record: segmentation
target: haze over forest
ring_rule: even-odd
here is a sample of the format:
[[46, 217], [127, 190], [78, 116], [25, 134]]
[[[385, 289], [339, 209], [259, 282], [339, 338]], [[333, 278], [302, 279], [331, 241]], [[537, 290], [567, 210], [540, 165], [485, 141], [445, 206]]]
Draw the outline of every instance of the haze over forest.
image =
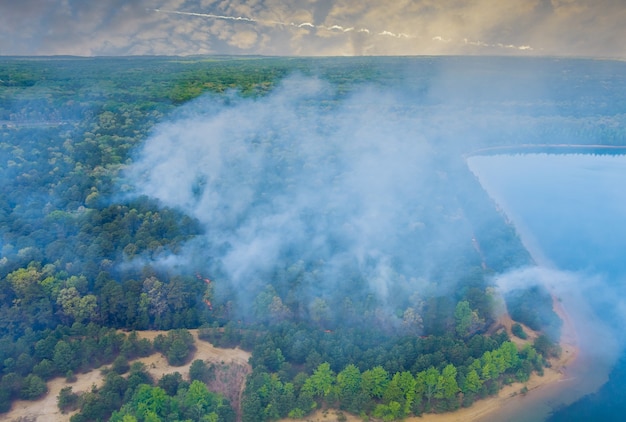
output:
[[[553, 144], [622, 146], [626, 107], [624, 62], [510, 57], [319, 58], [206, 57], [58, 58], [4, 58], [0, 61], [1, 185], [0, 219], [1, 367], [0, 410], [6, 411], [16, 399], [35, 399], [46, 393], [46, 381], [110, 363], [113, 369], [101, 387], [80, 397], [66, 390], [67, 407], [81, 410], [72, 420], [142, 418], [149, 395], [163, 404], [153, 413], [197, 420], [204, 414], [220, 420], [270, 420], [308, 415], [313, 409], [329, 407], [388, 420], [458, 409], [497, 392], [502, 386], [540, 374], [557, 354], [561, 322], [553, 310], [552, 298], [546, 268], [537, 268], [515, 228], [467, 166], [466, 156], [492, 147]], [[205, 379], [201, 368], [187, 377], [151, 380], [142, 367], [129, 365], [135, 358], [159, 352], [177, 365], [188, 361], [194, 347], [189, 328], [199, 328], [201, 340], [251, 351], [251, 373], [238, 406], [192, 382]], [[169, 333], [150, 343], [115, 331], [161, 329]], [[515, 334], [498, 325], [505, 308], [521, 324]], [[191, 397], [202, 398], [203, 409], [194, 411]]]

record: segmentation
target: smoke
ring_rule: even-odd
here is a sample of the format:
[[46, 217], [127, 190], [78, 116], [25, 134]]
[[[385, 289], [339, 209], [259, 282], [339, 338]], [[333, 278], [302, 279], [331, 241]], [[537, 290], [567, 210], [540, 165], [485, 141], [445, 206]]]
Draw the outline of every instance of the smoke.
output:
[[[588, 124], [585, 92], [590, 92], [596, 82], [586, 80], [587, 69], [546, 61], [539, 67], [536, 62], [459, 59], [440, 60], [431, 65], [424, 59], [390, 71], [400, 83], [385, 80], [379, 85], [352, 87], [352, 93], [345, 96], [323, 80], [299, 76], [287, 78], [268, 96], [256, 99], [242, 98], [235, 93], [220, 97], [206, 96], [184, 106], [169, 122], [159, 126], [138, 152], [127, 174], [138, 194], [147, 194], [200, 220], [205, 233], [189, 244], [184, 254], [167, 257], [167, 264], [199, 270], [215, 281], [216, 294], [235, 296], [242, 314], [270, 283], [283, 302], [294, 312], [305, 315], [317, 302], [326, 301], [331, 313], [340, 310], [345, 298], [365, 304], [372, 295], [378, 307], [391, 316], [410, 307], [416, 309], [421, 298], [450, 292], [469, 266], [496, 268], [471, 241], [483, 230], [469, 221], [467, 196], [463, 197], [468, 175], [460, 154], [481, 146], [502, 143], [503, 138], [514, 145], [550, 135], [555, 143], [563, 139], [580, 142], [580, 128]], [[571, 289], [584, 298], [594, 291], [581, 286], [596, 286], [598, 303], [612, 298], [606, 279], [582, 266], [571, 273], [549, 272], [545, 264], [539, 272], [511, 273], [496, 280], [503, 292], [516, 285], [543, 284], [563, 298]], [[545, 232], [547, 213], [535, 204], [540, 200], [552, 205], [559, 186], [540, 197], [535, 189], [509, 189], [519, 200], [540, 213], [537, 219], [545, 223], [539, 230], [514, 218], [515, 227], [528, 227], [532, 233]], [[555, 229], [569, 223], [568, 233], [581, 233], [579, 221], [592, 221], [548, 208], [557, 221], [546, 225]], [[553, 165], [528, 177], [513, 177], [545, 186], [547, 180], [557, 181]], [[568, 244], [568, 249], [585, 252], [584, 242], [563, 239], [563, 232], [552, 237], [556, 245]], [[580, 107], [582, 117], [571, 116], [554, 105], [567, 102], [573, 108]], [[563, 84], [583, 83], [583, 88], [574, 94], [563, 91]], [[573, 74], [562, 83], [555, 79], [564, 67]], [[610, 111], [613, 107], [614, 96], [602, 96]], [[510, 267], [515, 257], [506, 256], [500, 268]], [[484, 243], [479, 239], [479, 247], [502, 249], [501, 245]], [[566, 210], [582, 210], [581, 205], [571, 204]], [[580, 190], [581, 181], [570, 184]]]
[[296, 294], [305, 309], [317, 298], [339, 302], [346, 297], [360, 300], [371, 294], [390, 312], [412, 305], [408, 298], [434, 293], [431, 276], [437, 272], [442, 292], [451, 287], [444, 275], [456, 270], [449, 257], [476, 254], [471, 243], [471, 230], [449, 188], [450, 181], [438, 162], [443, 146], [435, 153], [424, 119], [411, 110], [403, 97], [392, 90], [383, 93], [373, 88], [364, 88], [349, 98], [339, 100], [333, 87], [316, 78], [290, 77], [267, 98], [243, 99], [234, 94], [219, 98], [207, 96], [184, 107], [176, 119], [159, 127], [143, 146], [127, 175], [135, 184], [137, 193], [149, 195], [200, 220], [206, 234], [189, 245], [185, 256], [210, 277], [231, 285], [244, 308], [267, 283], [276, 287], [283, 300]]
[[504, 295], [516, 289], [527, 289], [537, 285], [546, 288], [558, 303], [557, 307], [563, 311], [558, 314], [563, 320], [560, 339], [576, 347], [576, 358], [567, 369], [567, 383], [556, 394], [548, 395], [546, 399], [547, 409], [555, 410], [595, 391], [607, 381], [610, 372], [625, 349], [626, 339], [623, 333], [623, 325], [626, 320], [626, 309], [619, 290], [613, 281], [602, 275], [580, 272], [564, 271], [552, 267], [534, 266], [515, 270], [495, 277], [494, 281], [500, 294]]

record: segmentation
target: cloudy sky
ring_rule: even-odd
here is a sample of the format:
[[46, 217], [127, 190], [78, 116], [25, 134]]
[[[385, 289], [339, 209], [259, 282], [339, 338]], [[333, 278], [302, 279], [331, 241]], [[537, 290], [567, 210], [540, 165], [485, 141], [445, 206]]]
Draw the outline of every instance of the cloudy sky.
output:
[[211, 54], [311, 55], [428, 55], [451, 54], [503, 54], [585, 56], [626, 58], [626, 4], [621, 0], [279, 0], [0, 0], [0, 55], [134, 55], [153, 54], [176, 55]]

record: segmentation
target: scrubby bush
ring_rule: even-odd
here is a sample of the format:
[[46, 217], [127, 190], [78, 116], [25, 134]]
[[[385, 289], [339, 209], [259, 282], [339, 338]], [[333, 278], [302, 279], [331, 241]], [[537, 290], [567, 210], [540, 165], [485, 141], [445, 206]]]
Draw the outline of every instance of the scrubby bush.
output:
[[521, 325], [518, 323], [516, 323], [512, 325], [511, 330], [512, 334], [521, 339], [527, 339], [528, 337], [526, 333], [523, 329]]

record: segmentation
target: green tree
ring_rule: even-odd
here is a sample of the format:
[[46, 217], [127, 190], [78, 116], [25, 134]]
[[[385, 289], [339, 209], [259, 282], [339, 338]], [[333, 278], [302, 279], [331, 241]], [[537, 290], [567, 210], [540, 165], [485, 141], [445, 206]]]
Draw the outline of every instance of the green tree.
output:
[[353, 364], [350, 364], [343, 370], [337, 374], [336, 381], [337, 394], [341, 408], [353, 413], [359, 413], [363, 407], [364, 403], [367, 398], [362, 392], [361, 383], [362, 378], [360, 370]]
[[537, 352], [546, 358], [555, 357], [560, 356], [561, 352], [560, 346], [556, 343], [551, 340], [548, 336], [544, 334], [540, 334], [533, 342], [533, 346]]
[[136, 409], [135, 411], [138, 419], [149, 420], [156, 417], [158, 421], [161, 420], [159, 416], [163, 416], [165, 410], [167, 410], [169, 398], [163, 389], [145, 384], [141, 384], [137, 389], [130, 404], [132, 409]]
[[468, 373], [465, 379], [462, 390], [464, 394], [473, 393], [475, 394], [479, 392], [482, 386], [482, 381], [479, 376], [475, 369], [471, 369]]
[[74, 393], [71, 386], [69, 386], [61, 389], [57, 398], [57, 405], [63, 414], [68, 413], [66, 412], [74, 410], [78, 407], [79, 399], [78, 394]]
[[38, 375], [30, 374], [25, 377], [23, 383], [22, 388], [20, 392], [20, 398], [27, 400], [34, 400], [40, 397], [48, 391], [47, 386], [45, 382]]
[[333, 372], [330, 368], [330, 364], [328, 362], [324, 362], [318, 366], [318, 367], [311, 376], [307, 379], [302, 388], [302, 391], [309, 394], [313, 397], [322, 398], [326, 398], [331, 392], [335, 380], [335, 376]]
[[362, 389], [369, 397], [382, 398], [389, 382], [389, 376], [387, 371], [379, 365], [362, 373]]
[[166, 336], [162, 335], [157, 336], [154, 341], [154, 348], [165, 355], [171, 365], [180, 366], [186, 362], [195, 348], [193, 336], [186, 330], [179, 329], [175, 330], [170, 330]]
[[506, 341], [499, 348], [505, 362], [506, 369], [513, 368], [517, 368], [520, 363], [520, 359], [517, 347], [514, 343], [510, 341]]
[[478, 329], [484, 325], [484, 321], [480, 319], [477, 312], [471, 310], [470, 305], [468, 301], [460, 301], [456, 306], [454, 315], [456, 324], [455, 326], [456, 332], [460, 337], [467, 337], [475, 333]]
[[188, 389], [188, 384], [183, 381], [182, 375], [178, 371], [170, 374], [164, 374], [159, 380], [157, 385], [161, 388], [170, 396], [175, 396], [178, 390], [181, 385], [186, 386]]
[[195, 359], [192, 363], [189, 369], [189, 379], [192, 381], [197, 380], [202, 382], [207, 383], [214, 378], [214, 373], [215, 369], [213, 365], [209, 367], [204, 361], [200, 359]]
[[116, 373], [120, 375], [124, 374], [125, 373], [130, 369], [130, 365], [126, 357], [119, 355], [114, 360], [111, 369]]
[[61, 289], [57, 298], [57, 304], [61, 306], [62, 312], [67, 316], [77, 322], [84, 322], [96, 315], [97, 301], [96, 296], [90, 294], [82, 297], [75, 287], [70, 287], [68, 288]]
[[524, 340], [528, 338], [528, 336], [521, 325], [518, 323], [514, 323], [511, 328], [511, 330], [512, 334], [519, 338]]
[[175, 366], [180, 366], [185, 364], [190, 353], [188, 347], [182, 339], [175, 339], [171, 344], [167, 352], [166, 356], [169, 364]]
[[403, 416], [408, 416], [410, 413], [416, 398], [416, 381], [412, 374], [408, 371], [404, 371], [404, 372], [394, 375], [396, 382], [403, 394], [403, 400], [399, 402], [403, 404]]
[[47, 359], [43, 359], [37, 364], [33, 368], [33, 373], [46, 380], [50, 379], [54, 374], [55, 370], [55, 366], [51, 361]]
[[63, 340], [59, 340], [54, 349], [53, 362], [57, 369], [59, 373], [64, 374], [68, 371], [74, 369], [74, 355], [75, 357], [74, 351], [71, 345]]
[[218, 399], [216, 395], [208, 391], [207, 386], [202, 382], [195, 380], [190, 385], [183, 399], [183, 407], [185, 410], [184, 414], [194, 420], [198, 420], [207, 416], [210, 418], [216, 418], [217, 414], [216, 412], [218, 405]]
[[389, 382], [385, 391], [383, 395], [383, 403], [389, 403], [392, 401], [396, 401], [400, 403], [404, 403], [404, 393], [400, 385], [399, 386], [400, 373], [396, 373]]
[[427, 410], [430, 410], [431, 402], [437, 391], [438, 384], [440, 375], [439, 371], [433, 367], [429, 367], [426, 371], [422, 371], [417, 374], [416, 379], [416, 392], [418, 397], [424, 396], [427, 401]]
[[392, 401], [387, 404], [378, 404], [374, 410], [373, 415], [376, 419], [381, 419], [386, 422], [391, 421], [398, 420], [402, 418], [402, 405], [396, 401]]
[[20, 268], [7, 275], [6, 278], [9, 282], [20, 302], [27, 305], [43, 295], [43, 289], [39, 282], [42, 278], [42, 273], [34, 266], [30, 266], [27, 268]]
[[457, 377], [457, 370], [455, 366], [449, 363], [442, 371], [441, 378], [441, 393], [443, 399], [449, 400], [453, 400], [456, 396], [460, 389], [459, 388], [456, 377]]

